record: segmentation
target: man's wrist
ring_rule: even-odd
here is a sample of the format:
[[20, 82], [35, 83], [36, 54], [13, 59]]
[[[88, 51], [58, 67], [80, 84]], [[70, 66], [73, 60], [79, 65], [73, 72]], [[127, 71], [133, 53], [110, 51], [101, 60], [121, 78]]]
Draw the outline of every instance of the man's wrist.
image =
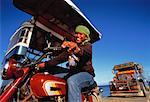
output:
[[78, 47], [77, 47], [74, 52], [75, 53], [79, 53], [81, 49]]

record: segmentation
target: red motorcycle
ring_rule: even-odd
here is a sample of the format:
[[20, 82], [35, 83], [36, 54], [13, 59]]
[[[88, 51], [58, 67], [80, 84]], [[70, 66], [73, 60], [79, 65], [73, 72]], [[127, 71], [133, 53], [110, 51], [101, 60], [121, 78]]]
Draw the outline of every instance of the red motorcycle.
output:
[[[41, 101], [60, 102], [66, 102], [67, 100], [67, 85], [66, 81], [62, 78], [56, 77], [55, 74], [57, 74], [61, 72], [67, 72], [68, 70], [69, 69], [58, 67], [60, 66], [56, 66], [55, 69], [50, 69], [51, 71], [54, 70], [58, 73], [47, 71], [49, 70], [45, 71], [39, 70], [36, 66], [36, 64], [48, 55], [48, 53], [45, 53], [38, 59], [33, 63], [32, 64], [28, 64], [26, 65], [22, 68], [17, 67], [17, 61], [15, 60], [15, 56], [9, 59], [6, 65], [7, 67], [3, 72], [3, 76], [1, 77], [5, 80], [7, 80], [13, 78], [14, 80], [4, 88], [2, 93], [0, 97], [0, 101], [3, 102], [7, 102], [11, 101], [20, 102], [33, 101], [37, 102]], [[83, 102], [100, 102], [99, 90], [95, 82], [94, 84], [87, 88], [82, 89], [82, 98]]]

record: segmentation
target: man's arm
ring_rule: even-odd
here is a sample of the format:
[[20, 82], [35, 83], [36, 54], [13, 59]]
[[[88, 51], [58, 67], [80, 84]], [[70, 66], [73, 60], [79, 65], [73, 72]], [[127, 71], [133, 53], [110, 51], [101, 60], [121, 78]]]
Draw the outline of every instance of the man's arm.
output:
[[77, 43], [73, 42], [66, 41], [62, 44], [62, 48], [64, 48], [68, 47], [70, 49], [66, 50], [70, 53], [73, 53], [79, 57], [84, 55], [90, 57], [92, 54], [92, 45], [90, 43], [86, 43], [88, 44], [82, 46], [78, 46]]
[[89, 42], [89, 44], [79, 47], [80, 49], [80, 51], [74, 55], [77, 55], [75, 56], [82, 57], [91, 58], [92, 56], [92, 46]]
[[45, 62], [45, 67], [54, 66], [55, 66], [68, 60], [68, 56], [69, 56], [67, 52], [68, 51], [63, 51], [62, 53], [57, 56], [53, 59]]
[[37, 65], [39, 66], [38, 67], [43, 68], [47, 67], [46, 68], [53, 66], [55, 66], [68, 60], [69, 53], [68, 55], [67, 51], [64, 50], [63, 52], [51, 60], [43, 62]]

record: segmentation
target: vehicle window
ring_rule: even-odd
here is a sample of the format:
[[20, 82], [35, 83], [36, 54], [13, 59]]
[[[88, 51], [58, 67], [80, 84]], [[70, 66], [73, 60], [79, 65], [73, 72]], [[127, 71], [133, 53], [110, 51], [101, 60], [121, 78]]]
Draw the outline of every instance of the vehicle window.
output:
[[22, 29], [21, 29], [13, 35], [13, 36], [10, 41], [8, 49], [9, 51], [10, 49], [11, 48], [16, 44], [20, 42], [27, 43], [28, 36], [27, 32], [28, 34], [29, 28], [24, 28]]

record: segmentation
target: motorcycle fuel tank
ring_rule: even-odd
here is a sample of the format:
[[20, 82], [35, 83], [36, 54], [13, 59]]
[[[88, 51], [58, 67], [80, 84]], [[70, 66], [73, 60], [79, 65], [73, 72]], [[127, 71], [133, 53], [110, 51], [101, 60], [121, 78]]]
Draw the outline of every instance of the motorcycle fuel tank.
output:
[[66, 95], [66, 81], [64, 79], [53, 76], [53, 75], [41, 73], [38, 73], [36, 74], [32, 77], [30, 81], [31, 89], [33, 93], [36, 97], [41, 98], [51, 96], [55, 96]]

